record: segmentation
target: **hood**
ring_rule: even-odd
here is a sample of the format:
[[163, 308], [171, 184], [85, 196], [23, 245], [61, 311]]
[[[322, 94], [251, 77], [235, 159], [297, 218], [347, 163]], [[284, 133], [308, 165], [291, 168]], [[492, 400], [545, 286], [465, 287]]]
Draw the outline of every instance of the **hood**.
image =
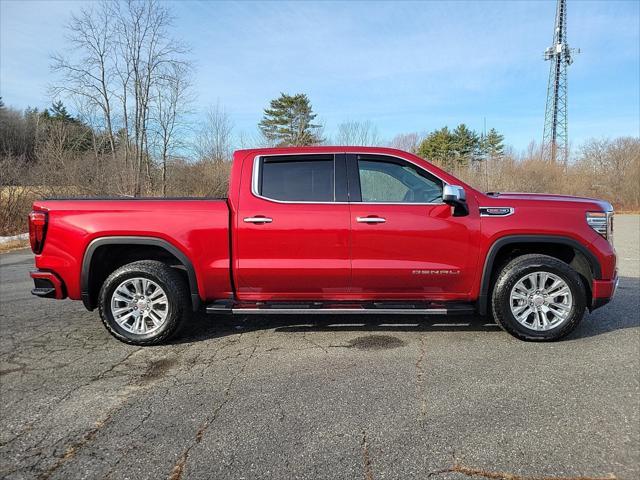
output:
[[606, 211], [612, 211], [613, 207], [610, 203], [603, 200], [585, 197], [539, 193], [526, 193], [509, 192], [505, 193], [493, 193], [487, 197], [500, 201], [513, 201], [536, 202], [544, 203], [549, 205], [554, 203], [560, 206], [564, 206], [568, 204], [580, 205], [589, 208], [597, 208]]

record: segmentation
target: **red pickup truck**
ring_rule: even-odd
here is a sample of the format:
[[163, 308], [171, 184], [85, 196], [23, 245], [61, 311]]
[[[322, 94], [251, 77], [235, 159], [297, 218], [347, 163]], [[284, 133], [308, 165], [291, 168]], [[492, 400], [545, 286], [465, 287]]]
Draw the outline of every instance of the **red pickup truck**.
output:
[[598, 200], [546, 194], [482, 193], [419, 157], [396, 149], [355, 147], [312, 147], [241, 150], [234, 153], [228, 199], [61, 199], [36, 201], [29, 216], [30, 238], [37, 268], [31, 273], [35, 286], [31, 293], [43, 297], [81, 299], [88, 310], [98, 308], [105, 327], [119, 340], [140, 346], [166, 341], [194, 311], [203, 308], [207, 313], [276, 314], [490, 314], [501, 327], [518, 338], [528, 340], [557, 340], [576, 328], [586, 309], [596, 309], [611, 300], [617, 284], [616, 256], [612, 245], [613, 211], [611, 204]]

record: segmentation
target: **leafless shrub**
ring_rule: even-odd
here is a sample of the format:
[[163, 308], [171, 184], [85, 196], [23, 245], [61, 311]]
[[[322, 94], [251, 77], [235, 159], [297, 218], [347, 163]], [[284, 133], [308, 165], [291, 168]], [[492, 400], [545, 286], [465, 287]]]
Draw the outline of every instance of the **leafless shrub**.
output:
[[227, 196], [229, 178], [231, 166], [231, 162], [218, 162], [206, 159], [193, 162], [189, 162], [183, 159], [173, 160], [169, 165], [169, 172], [168, 195], [179, 196], [192, 196], [197, 197], [201, 196], [218, 198]]
[[0, 159], [0, 236], [12, 235], [26, 232], [26, 220], [30, 207], [35, 195], [33, 187], [24, 183], [28, 178], [28, 166], [24, 157], [1, 156]]

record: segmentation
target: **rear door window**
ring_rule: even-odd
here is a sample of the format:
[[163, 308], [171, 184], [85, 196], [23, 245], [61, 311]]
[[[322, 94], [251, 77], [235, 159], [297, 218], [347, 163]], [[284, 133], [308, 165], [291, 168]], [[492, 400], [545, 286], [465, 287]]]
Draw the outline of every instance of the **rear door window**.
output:
[[280, 201], [303, 202], [335, 202], [335, 171], [333, 155], [301, 155], [299, 156], [285, 156], [261, 157], [260, 162], [258, 188], [258, 194], [263, 197]]

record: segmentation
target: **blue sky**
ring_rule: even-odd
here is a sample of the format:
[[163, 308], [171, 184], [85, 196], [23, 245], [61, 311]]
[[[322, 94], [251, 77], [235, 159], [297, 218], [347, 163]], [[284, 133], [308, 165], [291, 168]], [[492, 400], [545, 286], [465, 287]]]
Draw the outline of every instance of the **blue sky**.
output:
[[[371, 121], [385, 140], [397, 134], [465, 123], [480, 131], [484, 122], [505, 134], [507, 143], [520, 150], [542, 136], [548, 68], [541, 55], [552, 39], [555, 1], [540, 1], [464, 2], [460, 1], [390, 2], [230, 2], [196, 1], [168, 2], [176, 17], [174, 35], [190, 44], [196, 65], [195, 89], [200, 109], [219, 101], [231, 115], [237, 132], [254, 133], [267, 102], [281, 93], [307, 92], [329, 136], [342, 121]], [[569, 71], [569, 135], [574, 146], [591, 137], [640, 136], [640, 5], [639, 1], [568, 1], [569, 45], [582, 49]], [[82, 2], [0, 0], [0, 92], [6, 104], [19, 108], [48, 105], [49, 53], [65, 49], [63, 25]]]

